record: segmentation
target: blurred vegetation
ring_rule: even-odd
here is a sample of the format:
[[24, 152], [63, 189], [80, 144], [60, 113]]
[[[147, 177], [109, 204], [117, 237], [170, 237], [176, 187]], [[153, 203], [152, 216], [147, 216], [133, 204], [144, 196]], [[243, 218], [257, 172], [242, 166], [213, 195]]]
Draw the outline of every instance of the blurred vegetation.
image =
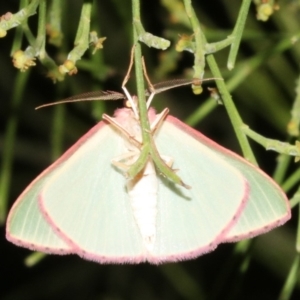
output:
[[[1, 266], [0, 299], [163, 299], [300, 299], [299, 238], [297, 233], [299, 200], [298, 191], [300, 176], [297, 166], [289, 156], [266, 151], [259, 145], [251, 142], [251, 146], [260, 167], [275, 178], [281, 184], [292, 200], [293, 218], [288, 224], [250, 241], [222, 245], [214, 252], [190, 261], [154, 266], [148, 264], [134, 265], [101, 265], [72, 256], [48, 256], [30, 268], [24, 265], [24, 260], [31, 252], [6, 242], [4, 223], [8, 208], [27, 185], [56, 158], [99, 120], [103, 112], [110, 114], [123, 103], [83, 102], [35, 110], [37, 106], [73, 95], [94, 90], [112, 90], [119, 91], [128, 66], [133, 39], [132, 1], [82, 1], [76, 0], [54, 1], [0, 1], [0, 67], [0, 151], [2, 158], [0, 178], [0, 218], [3, 228], [0, 240]], [[207, 54], [213, 51], [217, 41], [229, 41], [233, 31], [242, 38], [230, 46], [218, 51], [214, 55], [223, 78], [244, 123], [263, 136], [293, 144], [299, 135], [299, 115], [300, 0], [244, 0], [194, 1], [192, 4], [203, 31], [203, 39], [210, 43], [203, 51]], [[158, 49], [142, 45], [149, 77], [153, 83], [175, 78], [203, 77], [218, 77], [210, 67], [212, 56], [208, 55], [206, 64], [202, 61], [193, 69], [198, 53], [194, 49], [200, 41], [193, 37], [193, 30], [184, 5], [190, 1], [174, 0], [141, 1], [141, 23], [146, 31], [166, 40], [157, 39]], [[184, 87], [157, 95], [153, 103], [158, 111], [169, 106], [171, 114], [185, 121], [222, 145], [240, 153], [247, 151], [240, 137], [236, 138], [233, 127], [223, 106], [218, 104], [207, 89], [216, 87], [213, 81], [204, 84], [202, 94], [195, 96], [190, 87]], [[131, 93], [136, 94], [135, 79], [133, 73], [127, 86]], [[175, 51], [189, 49], [195, 52], [195, 56], [188, 51]], [[91, 23], [84, 18], [90, 15]], [[239, 13], [242, 4], [244, 14]]]

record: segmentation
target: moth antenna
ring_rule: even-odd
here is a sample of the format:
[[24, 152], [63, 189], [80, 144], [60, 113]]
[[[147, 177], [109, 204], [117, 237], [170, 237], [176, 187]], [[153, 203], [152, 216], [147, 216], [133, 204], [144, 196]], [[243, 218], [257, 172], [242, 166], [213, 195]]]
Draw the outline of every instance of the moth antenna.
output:
[[118, 100], [125, 99], [125, 98], [124, 94], [118, 92], [112, 91], [93, 91], [95, 92], [90, 92], [72, 96], [63, 100], [58, 101], [41, 105], [35, 108], [35, 110], [42, 108], [56, 105], [60, 104], [77, 102], [86, 101], [94, 101], [105, 100], [103, 101], [112, 100]]

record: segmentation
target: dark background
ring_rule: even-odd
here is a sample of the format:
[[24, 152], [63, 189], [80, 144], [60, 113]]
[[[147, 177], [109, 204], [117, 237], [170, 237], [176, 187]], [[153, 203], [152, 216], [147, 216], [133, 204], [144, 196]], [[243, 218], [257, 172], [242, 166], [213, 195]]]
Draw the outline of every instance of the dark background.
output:
[[[72, 256], [48, 256], [30, 269], [24, 265], [24, 260], [31, 252], [20, 248], [6, 241], [4, 224], [1, 228], [0, 243], [0, 299], [200, 299], [277, 299], [296, 254], [295, 246], [297, 215], [294, 211], [294, 218], [286, 225], [254, 240], [247, 256], [238, 251], [235, 244], [220, 245], [216, 251], [191, 261], [155, 266], [147, 264], [135, 265], [101, 265]], [[95, 90], [119, 90], [127, 69], [132, 41], [131, 12], [131, 1], [96, 1], [91, 28], [101, 32], [100, 36], [107, 36], [103, 49], [92, 56], [89, 50], [78, 64], [79, 73], [55, 84], [49, 79], [43, 66], [37, 60], [37, 66], [28, 71], [26, 87], [22, 93], [22, 102], [17, 106], [13, 104], [13, 96], [17, 87], [16, 82], [19, 71], [12, 66], [10, 52], [15, 29], [10, 30], [5, 38], [0, 39], [0, 152], [5, 162], [4, 141], [12, 122], [16, 122], [15, 142], [11, 153], [14, 157], [9, 188], [9, 207], [26, 186], [51, 163], [54, 154], [51, 149], [53, 124], [59, 110], [63, 110], [64, 116], [62, 143], [57, 147], [57, 152], [65, 150], [98, 121], [102, 111], [112, 114], [116, 107], [121, 107], [123, 103], [93, 104], [84, 102], [65, 105], [60, 108], [47, 108], [35, 111], [36, 106], [68, 97], [75, 94]], [[226, 69], [228, 49], [224, 49], [215, 55], [225, 79], [235, 78], [241, 81], [232, 91], [233, 98], [244, 121], [259, 133], [275, 139], [286, 140], [286, 126], [290, 117], [289, 113], [295, 96], [295, 81], [299, 74], [300, 43], [280, 48], [281, 42], [299, 31], [300, 8], [298, 1], [280, 1], [281, 9], [266, 23], [257, 21], [254, 3], [251, 8], [238, 57], [236, 68], [230, 72]], [[234, 27], [241, 1], [235, 0], [194, 1], [192, 1], [209, 43], [228, 37]], [[173, 68], [164, 69], [168, 55], [174, 55], [174, 49], [164, 52], [143, 46], [149, 75], [154, 83], [173, 78], [183, 78], [192, 75], [193, 56], [189, 53], [175, 53]], [[172, 23], [170, 13], [160, 1], [142, 1], [142, 21], [147, 31], [171, 39], [173, 49], [179, 34], [190, 34], [192, 30], [179, 23]], [[183, 87], [156, 97], [153, 104], [159, 110], [168, 106], [172, 115], [184, 120], [210, 96], [206, 88], [201, 96], [194, 96], [189, 87]], [[241, 153], [225, 109], [219, 106], [203, 120], [194, 125], [197, 129], [222, 145]], [[76, 0], [66, 1], [63, 22], [64, 43], [60, 49], [47, 44], [48, 54], [60, 64], [72, 47], [75, 36], [82, 3]], [[276, 165], [276, 154], [265, 150], [252, 142], [254, 151], [261, 167], [271, 175]], [[19, 1], [0, 1], [0, 14], [18, 11]], [[95, 60], [98, 54], [104, 62], [99, 64], [97, 72], [89, 70], [86, 62]], [[299, 276], [294, 293], [290, 299], [300, 299]], [[35, 34], [37, 16], [31, 16], [29, 24]], [[128, 85], [130, 92], [135, 93], [134, 75]], [[22, 49], [28, 47], [25, 39]], [[205, 77], [211, 77], [208, 68]], [[292, 164], [289, 173], [297, 167]], [[244, 78], [242, 69], [248, 72]], [[214, 83], [204, 85], [213, 87]], [[294, 195], [291, 189], [289, 196]]]

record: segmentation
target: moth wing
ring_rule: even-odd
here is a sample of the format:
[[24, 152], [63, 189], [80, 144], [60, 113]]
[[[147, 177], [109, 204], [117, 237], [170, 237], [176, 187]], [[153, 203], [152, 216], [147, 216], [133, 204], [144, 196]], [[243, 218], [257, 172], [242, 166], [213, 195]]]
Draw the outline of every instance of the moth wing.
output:
[[45, 219], [40, 210], [38, 202], [39, 195], [45, 184], [54, 173], [64, 166], [64, 156], [63, 156], [55, 162], [37, 177], [24, 191], [18, 198], [12, 207], [8, 215], [6, 226], [6, 236], [8, 240], [17, 245], [28, 248], [35, 251], [41, 251], [49, 253], [67, 254], [72, 252], [70, 247], [60, 236], [55, 233], [53, 229]]
[[135, 221], [126, 188], [125, 176], [110, 163], [112, 159], [126, 151], [123, 138], [111, 125], [106, 125], [98, 125], [92, 129], [78, 142], [73, 146], [76, 150], [69, 155], [62, 168], [56, 171], [42, 188], [39, 195], [40, 206], [45, 218], [57, 234], [71, 247], [73, 252], [84, 258], [102, 263], [112, 263], [139, 262], [145, 260], [145, 250], [141, 235]]
[[[283, 224], [289, 220], [291, 216], [291, 212], [289, 202], [286, 196], [276, 182], [271, 179], [264, 173], [254, 166], [250, 165], [246, 160], [244, 165], [242, 162], [232, 160], [232, 162], [244, 175], [250, 184], [250, 193], [248, 202], [243, 213], [236, 224], [228, 233], [224, 241], [229, 242], [237, 241], [246, 238], [250, 238], [269, 231]], [[257, 172], [252, 171], [253, 169]]]
[[[243, 158], [223, 147], [217, 144], [200, 133], [174, 118], [169, 116], [166, 123], [175, 129], [186, 135], [186, 139], [193, 139], [204, 145], [221, 158], [241, 173], [247, 181], [249, 185], [248, 197], [249, 199], [243, 212], [235, 225], [229, 230], [224, 238], [224, 242], [234, 241], [255, 236], [268, 231], [278, 226], [283, 224], [290, 219], [291, 214], [289, 202], [285, 194], [276, 182], [258, 168], [247, 161]], [[227, 201], [230, 201], [229, 196]]]
[[160, 178], [158, 194], [157, 227], [157, 234], [153, 254], [147, 259], [151, 262], [157, 263], [190, 259], [213, 250], [221, 243], [228, 232], [235, 224], [246, 204], [249, 194], [247, 181], [242, 174], [204, 144], [171, 122], [175, 119], [168, 117], [155, 136], [155, 143], [160, 154], [174, 158], [173, 169], [178, 170], [178, 174], [186, 184], [191, 186], [190, 190], [174, 184], [166, 179]]

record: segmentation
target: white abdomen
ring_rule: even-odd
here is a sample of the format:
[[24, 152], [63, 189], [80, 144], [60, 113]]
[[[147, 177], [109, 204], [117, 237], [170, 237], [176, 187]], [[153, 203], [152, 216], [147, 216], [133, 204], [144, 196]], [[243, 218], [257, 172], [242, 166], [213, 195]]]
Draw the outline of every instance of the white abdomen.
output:
[[150, 159], [141, 173], [137, 175], [134, 179], [128, 180], [126, 184], [131, 203], [131, 205], [136, 222], [142, 236], [145, 245], [147, 250], [151, 251], [154, 245], [156, 232], [156, 225], [157, 203], [157, 196], [158, 184], [155, 169], [153, 162]]

